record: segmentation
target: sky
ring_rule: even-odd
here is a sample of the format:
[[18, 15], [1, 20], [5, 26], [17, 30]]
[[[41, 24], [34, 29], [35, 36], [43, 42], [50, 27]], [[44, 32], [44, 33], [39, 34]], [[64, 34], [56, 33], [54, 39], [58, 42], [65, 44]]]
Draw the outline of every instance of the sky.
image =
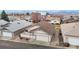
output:
[[[27, 12], [31, 13], [33, 11], [45, 11], [51, 14], [55, 13], [56, 14], [64, 13], [67, 14], [79, 14], [79, 10], [5, 10], [7, 14], [12, 13], [27, 13]], [[3, 10], [0, 10], [0, 14], [2, 11]]]

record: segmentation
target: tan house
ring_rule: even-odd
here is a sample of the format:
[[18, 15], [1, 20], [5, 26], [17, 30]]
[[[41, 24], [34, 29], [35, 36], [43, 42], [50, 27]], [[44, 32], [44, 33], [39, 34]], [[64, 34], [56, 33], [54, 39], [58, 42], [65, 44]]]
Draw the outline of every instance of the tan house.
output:
[[[58, 40], [59, 34], [60, 33], [56, 32], [54, 25], [49, 23], [46, 21], [42, 21], [37, 24], [33, 26], [31, 26], [27, 28], [26, 27], [26, 31], [22, 33], [21, 32], [21, 37], [23, 37], [37, 40], [47, 42], [50, 44], [50, 43], [55, 45], [58, 44], [59, 44], [59, 38]], [[26, 34], [25, 35], [25, 33], [26, 33]], [[31, 34], [28, 34], [29, 33]]]
[[51, 15], [47, 15], [46, 17], [46, 21], [48, 21], [52, 20], [52, 16]]
[[[31, 40], [32, 36], [33, 38], [33, 39], [42, 41], [49, 42], [51, 41], [51, 38], [54, 32], [54, 26], [51, 24], [45, 21], [42, 21], [40, 22], [36, 25], [32, 26], [28, 28], [26, 28], [26, 32], [27, 30], [26, 34], [27, 32], [32, 34], [33, 35], [29, 35]], [[24, 33], [21, 34], [21, 35], [22, 36]], [[25, 36], [27, 37], [28, 35]]]
[[64, 23], [70, 23], [75, 22], [79, 22], [79, 16], [73, 15], [75, 16], [69, 16], [65, 17], [65, 15], [62, 20], [63, 20]]
[[72, 45], [78, 45], [79, 47], [79, 22], [75, 22], [73, 23], [63, 24], [61, 25], [61, 29], [63, 36], [64, 42], [66, 42]]
[[49, 21], [49, 23], [56, 24], [56, 23], [60, 24], [61, 20], [61, 17], [57, 16], [48, 15], [46, 18], [46, 21]]
[[8, 22], [3, 20], [4, 19], [0, 19], [0, 38], [2, 36], [2, 32], [5, 26], [8, 25]]
[[34, 23], [37, 23], [41, 21], [41, 13], [36, 12], [32, 12], [31, 14], [31, 18]]

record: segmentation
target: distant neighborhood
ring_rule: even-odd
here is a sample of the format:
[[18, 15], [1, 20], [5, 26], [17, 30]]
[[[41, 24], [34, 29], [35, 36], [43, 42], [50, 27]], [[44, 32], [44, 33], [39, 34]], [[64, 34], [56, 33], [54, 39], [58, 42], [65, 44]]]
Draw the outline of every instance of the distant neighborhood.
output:
[[0, 40], [14, 42], [24, 43], [27, 44], [25, 43], [31, 44], [35, 44], [39, 45], [52, 47], [59, 48], [79, 48], [79, 33], [78, 35], [79, 30], [78, 25], [79, 27], [79, 16], [78, 12], [77, 14], [54, 14], [56, 13], [52, 14], [54, 13], [51, 14], [45, 11], [30, 11], [33, 13], [26, 12], [28, 13], [9, 13], [8, 15], [4, 9], [0, 15]]

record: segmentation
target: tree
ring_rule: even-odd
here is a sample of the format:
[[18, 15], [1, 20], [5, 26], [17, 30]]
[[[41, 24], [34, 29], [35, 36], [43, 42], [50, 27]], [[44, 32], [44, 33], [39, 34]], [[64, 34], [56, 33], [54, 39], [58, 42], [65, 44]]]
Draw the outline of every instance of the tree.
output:
[[28, 13], [26, 13], [26, 15], [31, 15]]
[[46, 14], [47, 15], [49, 15], [48, 11]]
[[5, 21], [9, 22], [9, 20], [8, 16], [4, 10], [3, 10], [1, 14], [1, 19], [5, 20]]

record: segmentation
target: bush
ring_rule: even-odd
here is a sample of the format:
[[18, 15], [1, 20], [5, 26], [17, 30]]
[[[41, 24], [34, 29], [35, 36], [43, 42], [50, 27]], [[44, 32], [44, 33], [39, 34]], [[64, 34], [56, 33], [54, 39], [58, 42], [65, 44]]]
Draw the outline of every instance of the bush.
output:
[[65, 47], [69, 47], [71, 45], [69, 43], [65, 43], [63, 44]]

